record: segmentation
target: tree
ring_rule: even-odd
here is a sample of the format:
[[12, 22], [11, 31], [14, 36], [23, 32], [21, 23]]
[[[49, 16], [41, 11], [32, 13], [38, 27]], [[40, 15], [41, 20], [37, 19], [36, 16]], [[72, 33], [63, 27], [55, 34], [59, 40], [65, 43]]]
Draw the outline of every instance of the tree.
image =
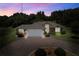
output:
[[9, 18], [7, 22], [9, 23], [9, 26], [16, 27], [22, 24], [27, 24], [28, 22], [27, 23], [28, 19], [28, 15], [21, 13], [16, 13], [11, 16]]
[[7, 16], [0, 16], [0, 27], [5, 27], [6, 26], [6, 22], [8, 18]]

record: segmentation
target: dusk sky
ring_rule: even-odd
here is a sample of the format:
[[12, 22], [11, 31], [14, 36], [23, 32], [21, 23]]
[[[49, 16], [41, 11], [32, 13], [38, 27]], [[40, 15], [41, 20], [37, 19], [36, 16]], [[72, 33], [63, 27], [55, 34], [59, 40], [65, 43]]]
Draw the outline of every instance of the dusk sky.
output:
[[[25, 13], [29, 15], [30, 13], [34, 13], [35, 14], [39, 11], [44, 11], [46, 13], [44, 14], [48, 16], [52, 13], [51, 12], [58, 10], [62, 10], [66, 9], [75, 8], [79, 7], [79, 3], [23, 3], [23, 13]], [[1, 16], [5, 15], [9, 16], [13, 14], [13, 13], [20, 12], [21, 12], [21, 10], [22, 4], [20, 3], [0, 3], [0, 14]]]

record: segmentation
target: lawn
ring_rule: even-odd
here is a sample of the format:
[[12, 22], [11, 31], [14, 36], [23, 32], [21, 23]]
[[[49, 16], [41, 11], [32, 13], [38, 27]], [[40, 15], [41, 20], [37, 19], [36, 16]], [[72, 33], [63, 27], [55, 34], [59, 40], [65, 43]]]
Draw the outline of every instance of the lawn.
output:
[[65, 27], [64, 26], [63, 31], [59, 32], [55, 32], [57, 33], [53, 32], [51, 33], [52, 37], [56, 37], [55, 38], [67, 41], [70, 41], [70, 37], [74, 34], [72, 34], [70, 29]]
[[14, 28], [9, 27], [7, 28], [0, 28], [0, 47], [3, 47], [8, 44], [16, 40], [16, 29]]

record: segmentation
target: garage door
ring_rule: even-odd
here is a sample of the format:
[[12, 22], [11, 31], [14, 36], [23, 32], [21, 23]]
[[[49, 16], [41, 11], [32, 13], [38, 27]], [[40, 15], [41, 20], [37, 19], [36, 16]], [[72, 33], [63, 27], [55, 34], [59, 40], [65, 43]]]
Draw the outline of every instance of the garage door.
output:
[[28, 37], [44, 37], [44, 31], [41, 29], [27, 29], [27, 31], [24, 31], [27, 33]]

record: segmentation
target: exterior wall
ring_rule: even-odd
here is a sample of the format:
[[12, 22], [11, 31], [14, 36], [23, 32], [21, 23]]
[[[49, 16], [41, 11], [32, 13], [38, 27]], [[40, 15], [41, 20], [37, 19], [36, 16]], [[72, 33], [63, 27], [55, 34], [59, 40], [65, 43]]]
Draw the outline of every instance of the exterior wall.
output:
[[48, 33], [49, 33], [50, 30], [49, 25], [50, 24], [45, 24], [45, 32]]
[[18, 29], [19, 34], [20, 33], [24, 33], [24, 29]]
[[28, 32], [26, 30], [25, 33], [24, 38], [27, 39], [28, 37]]

